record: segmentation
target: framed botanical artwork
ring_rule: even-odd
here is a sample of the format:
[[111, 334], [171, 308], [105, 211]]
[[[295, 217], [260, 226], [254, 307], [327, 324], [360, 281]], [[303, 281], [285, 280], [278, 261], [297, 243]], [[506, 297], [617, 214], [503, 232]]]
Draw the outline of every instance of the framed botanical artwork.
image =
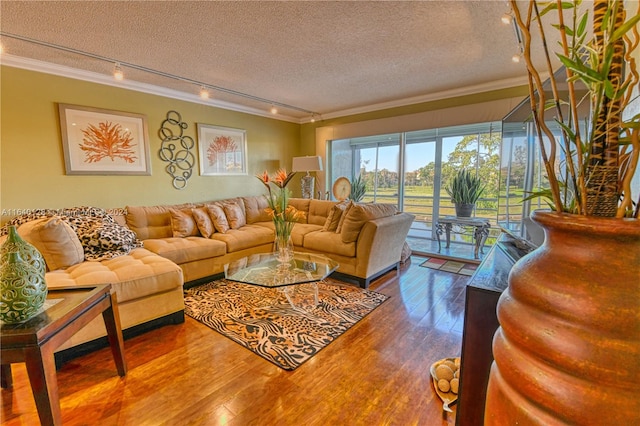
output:
[[60, 123], [66, 171], [66, 175], [151, 175], [151, 168], [149, 154], [149, 143], [146, 116], [139, 114], [107, 110], [88, 107], [64, 104], [59, 104]]
[[247, 175], [247, 168], [246, 130], [201, 124], [197, 124], [198, 132], [200, 175]]

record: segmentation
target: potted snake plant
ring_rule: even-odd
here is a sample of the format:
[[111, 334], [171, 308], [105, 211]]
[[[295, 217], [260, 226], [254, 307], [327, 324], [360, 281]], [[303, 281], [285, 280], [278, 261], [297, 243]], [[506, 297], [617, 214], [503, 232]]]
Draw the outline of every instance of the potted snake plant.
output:
[[360, 202], [364, 197], [366, 193], [366, 183], [362, 177], [362, 174], [360, 174], [352, 181], [351, 185], [351, 189], [349, 199], [355, 202]]
[[475, 207], [476, 202], [481, 196], [485, 189], [486, 185], [482, 183], [481, 179], [467, 169], [460, 169], [448, 183], [445, 188], [455, 206], [456, 214], [457, 217], [470, 217]]

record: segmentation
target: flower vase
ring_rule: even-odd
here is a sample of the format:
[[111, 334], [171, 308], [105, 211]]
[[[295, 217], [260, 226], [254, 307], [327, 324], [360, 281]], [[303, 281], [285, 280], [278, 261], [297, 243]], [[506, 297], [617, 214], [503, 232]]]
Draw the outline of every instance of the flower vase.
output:
[[277, 256], [277, 260], [281, 263], [286, 263], [290, 262], [293, 258], [293, 244], [290, 235], [276, 235], [275, 244], [275, 251]]
[[500, 324], [493, 341], [494, 362], [491, 370], [486, 399], [484, 425], [499, 425], [640, 424], [640, 312], [638, 298], [640, 291], [640, 220], [600, 218], [536, 211], [531, 218], [546, 230], [544, 244], [518, 261], [510, 272], [508, 289], [500, 296], [497, 311]]
[[0, 319], [6, 323], [17, 323], [25, 321], [37, 314], [44, 303], [48, 292], [45, 280], [46, 265], [43, 257], [35, 247], [22, 239], [17, 232], [16, 226], [11, 225], [9, 229], [7, 240], [0, 247]]

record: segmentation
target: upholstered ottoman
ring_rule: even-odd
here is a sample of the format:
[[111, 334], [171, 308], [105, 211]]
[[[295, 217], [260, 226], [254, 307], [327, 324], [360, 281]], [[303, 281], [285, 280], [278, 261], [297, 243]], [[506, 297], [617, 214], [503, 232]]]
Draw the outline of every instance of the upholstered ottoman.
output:
[[[122, 328], [125, 331], [141, 324], [153, 322], [177, 323], [184, 322], [183, 277], [181, 268], [173, 262], [143, 248], [135, 248], [129, 254], [102, 261], [85, 261], [67, 268], [46, 273], [45, 278], [49, 288], [81, 286], [104, 283], [111, 283], [116, 295]], [[105, 336], [106, 330], [100, 315], [61, 346], [58, 351]]]

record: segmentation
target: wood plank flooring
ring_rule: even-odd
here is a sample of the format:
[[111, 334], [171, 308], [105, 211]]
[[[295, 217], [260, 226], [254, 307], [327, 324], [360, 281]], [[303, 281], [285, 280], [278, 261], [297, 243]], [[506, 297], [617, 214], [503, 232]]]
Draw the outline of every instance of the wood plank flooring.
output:
[[[125, 349], [129, 370], [125, 378], [118, 377], [109, 349], [105, 348], [67, 363], [58, 372], [62, 417], [65, 425], [353, 425], [454, 425], [455, 413], [443, 416], [441, 403], [431, 386], [429, 365], [440, 358], [460, 355], [464, 306], [464, 290], [469, 277], [419, 267], [423, 259], [414, 255], [398, 272], [394, 271], [373, 282], [370, 289], [392, 296], [385, 303], [293, 372], [283, 370], [189, 317], [184, 324], [163, 327], [125, 341]], [[35, 425], [39, 423], [24, 364], [13, 364], [14, 389], [1, 391], [2, 400], [1, 419], [3, 425]]]

